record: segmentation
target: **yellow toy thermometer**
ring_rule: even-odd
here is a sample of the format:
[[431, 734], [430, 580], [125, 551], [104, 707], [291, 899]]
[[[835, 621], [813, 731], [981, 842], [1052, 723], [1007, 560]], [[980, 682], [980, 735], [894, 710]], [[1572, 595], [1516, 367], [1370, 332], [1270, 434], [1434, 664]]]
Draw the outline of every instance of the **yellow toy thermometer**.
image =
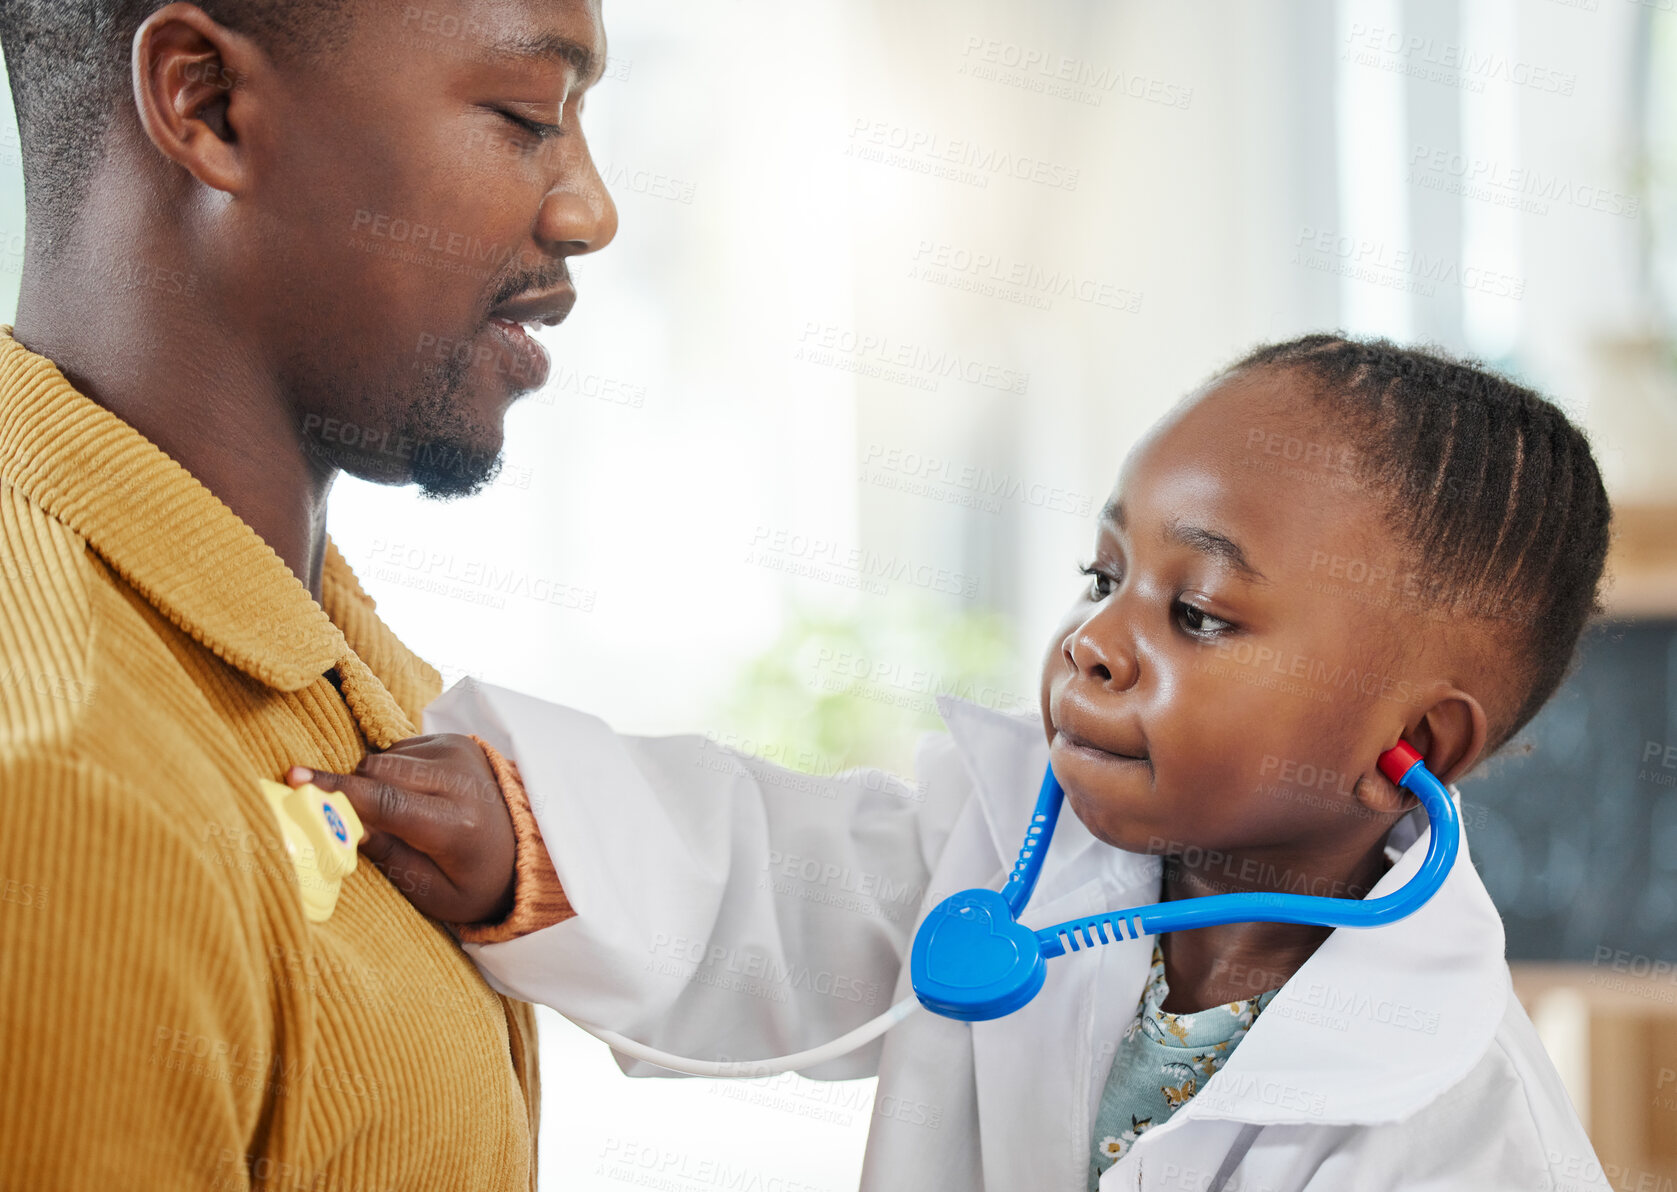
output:
[[363, 827], [352, 807], [341, 794], [323, 791], [310, 783], [295, 788], [263, 778], [260, 784], [281, 825], [287, 850], [298, 877], [305, 917], [314, 922], [325, 922], [333, 913], [343, 879], [353, 872], [357, 863], [357, 847], [363, 835]]

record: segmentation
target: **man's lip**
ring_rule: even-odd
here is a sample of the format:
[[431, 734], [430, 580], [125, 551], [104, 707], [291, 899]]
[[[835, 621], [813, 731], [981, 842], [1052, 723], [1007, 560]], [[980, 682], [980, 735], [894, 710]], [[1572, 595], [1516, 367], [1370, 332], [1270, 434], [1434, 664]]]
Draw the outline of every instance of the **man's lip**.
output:
[[567, 318], [576, 303], [575, 288], [567, 282], [550, 290], [532, 293], [503, 302], [490, 312], [490, 318], [528, 325], [556, 326]]
[[531, 336], [527, 327], [522, 324], [494, 315], [489, 321], [491, 327], [496, 329], [517, 361], [510, 374], [524, 391], [540, 388], [547, 380], [550, 364], [546, 350]]

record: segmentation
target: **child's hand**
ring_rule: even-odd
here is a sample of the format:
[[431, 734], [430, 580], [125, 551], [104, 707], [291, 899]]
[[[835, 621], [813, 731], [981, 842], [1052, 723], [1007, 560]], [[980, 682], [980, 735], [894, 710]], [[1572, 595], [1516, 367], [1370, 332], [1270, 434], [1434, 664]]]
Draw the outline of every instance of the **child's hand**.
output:
[[343, 792], [369, 832], [359, 848], [422, 913], [445, 922], [465, 924], [499, 921], [510, 912], [514, 895], [516, 846], [514, 829], [499, 786], [482, 749], [466, 735], [436, 734], [404, 739], [383, 752], [367, 754], [352, 776], [294, 766], [285, 775], [292, 787], [311, 781], [323, 790]]

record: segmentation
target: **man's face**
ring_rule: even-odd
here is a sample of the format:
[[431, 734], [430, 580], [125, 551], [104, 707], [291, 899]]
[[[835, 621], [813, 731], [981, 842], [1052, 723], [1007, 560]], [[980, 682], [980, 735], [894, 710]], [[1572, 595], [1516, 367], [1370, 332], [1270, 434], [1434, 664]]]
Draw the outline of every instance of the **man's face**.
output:
[[415, 483], [440, 497], [474, 492], [498, 470], [505, 410], [516, 397], [543, 384], [548, 360], [526, 329], [562, 320], [575, 300], [566, 260], [603, 247], [616, 233], [616, 212], [591, 159], [579, 120], [584, 94], [604, 69], [606, 50], [598, 0], [416, 0], [411, 4], [365, 4], [343, 49], [322, 62], [288, 63], [276, 70], [275, 112], [263, 125], [273, 141], [256, 149], [265, 156], [242, 236], [252, 338], [273, 353], [268, 364], [293, 402], [304, 445], [316, 460], [374, 481]]
[[1260, 858], [1324, 848], [1376, 828], [1350, 792], [1378, 755], [1379, 742], [1422, 700], [1424, 684], [1383, 602], [1404, 565], [1389, 542], [1377, 502], [1352, 482], [1355, 467], [1339, 440], [1325, 440], [1286, 392], [1287, 377], [1261, 375], [1224, 381], [1193, 401], [1131, 453], [1099, 528], [1090, 579], [1048, 646], [1041, 700], [1052, 765], [1075, 812], [1095, 835], [1121, 848], [1164, 855], [1195, 848]]

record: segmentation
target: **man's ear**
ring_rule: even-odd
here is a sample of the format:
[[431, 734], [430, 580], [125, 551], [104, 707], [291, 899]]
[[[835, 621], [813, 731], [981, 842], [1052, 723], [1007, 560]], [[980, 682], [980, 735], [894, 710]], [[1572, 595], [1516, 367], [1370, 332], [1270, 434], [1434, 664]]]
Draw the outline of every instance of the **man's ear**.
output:
[[1403, 736], [1420, 752], [1428, 768], [1443, 783], [1448, 784], [1469, 770], [1478, 760], [1488, 740], [1488, 721], [1482, 706], [1475, 697], [1457, 688], [1449, 687], [1438, 693]]
[[136, 31], [131, 51], [131, 73], [138, 120], [146, 136], [163, 156], [179, 165], [205, 186], [236, 195], [248, 187], [248, 140], [240, 135], [258, 107], [248, 83], [253, 71], [266, 62], [261, 51], [251, 39], [218, 23], [193, 4], [177, 2], [160, 8], [145, 19]]

